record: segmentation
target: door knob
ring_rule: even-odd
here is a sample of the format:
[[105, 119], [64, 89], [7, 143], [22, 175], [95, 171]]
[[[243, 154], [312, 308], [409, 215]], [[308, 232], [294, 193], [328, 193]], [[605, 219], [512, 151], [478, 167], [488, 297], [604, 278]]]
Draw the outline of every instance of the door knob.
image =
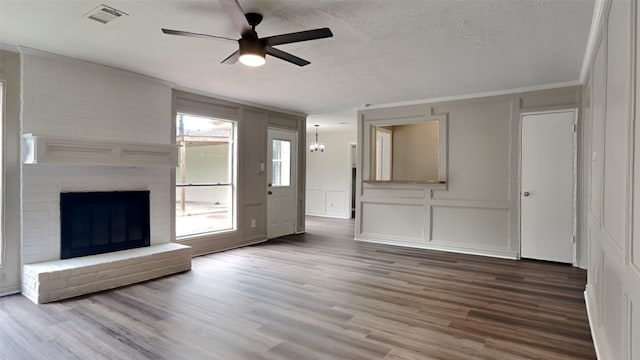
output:
[[272, 191], [268, 191], [268, 195], [271, 195], [272, 193]]
[[526, 197], [528, 197], [530, 194], [530, 192], [525, 191], [523, 195]]

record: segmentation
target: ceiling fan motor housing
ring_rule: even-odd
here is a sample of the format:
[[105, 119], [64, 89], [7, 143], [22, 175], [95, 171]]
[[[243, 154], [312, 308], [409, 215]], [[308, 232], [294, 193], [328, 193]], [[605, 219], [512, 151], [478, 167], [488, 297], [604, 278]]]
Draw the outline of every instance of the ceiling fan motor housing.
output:
[[[222, 64], [234, 64], [238, 61], [248, 66], [254, 67], [264, 65], [266, 54], [299, 66], [307, 66], [310, 62], [284, 51], [278, 49], [273, 46], [332, 37], [334, 35], [329, 28], [320, 28], [259, 38], [255, 27], [262, 22], [263, 18], [262, 14], [251, 12], [245, 14], [237, 0], [219, 0], [224, 10], [230, 18], [234, 26], [241, 33], [241, 38], [237, 40], [240, 48], [223, 60]], [[172, 35], [208, 38], [229, 41], [235, 41], [235, 39], [207, 34], [161, 28], [163, 33]]]
[[266, 43], [260, 39], [247, 37], [243, 37], [238, 40], [239, 44], [239, 52], [240, 56], [247, 54], [248, 55], [256, 55], [260, 56], [264, 58], [266, 55]]

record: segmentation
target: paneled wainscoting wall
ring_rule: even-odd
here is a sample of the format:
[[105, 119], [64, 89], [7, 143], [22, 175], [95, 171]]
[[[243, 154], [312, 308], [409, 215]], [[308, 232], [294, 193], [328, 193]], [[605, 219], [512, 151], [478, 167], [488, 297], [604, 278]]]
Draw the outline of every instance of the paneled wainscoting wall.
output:
[[638, 1], [620, 0], [596, 2], [596, 20], [601, 20], [595, 41], [586, 84], [584, 88], [582, 136], [582, 162], [584, 166], [584, 175], [583, 187], [586, 197], [580, 209], [586, 229], [583, 235], [590, 243], [587, 292], [588, 308], [596, 346], [600, 360], [640, 360], [640, 121], [640, 57], [637, 52], [640, 36], [638, 24], [640, 13]]
[[[382, 105], [358, 111], [358, 144], [362, 144], [358, 160], [356, 214], [356, 240], [509, 258], [520, 258], [519, 223], [520, 176], [519, 170], [520, 132], [520, 115], [527, 112], [560, 109], [577, 109], [581, 103], [581, 87], [569, 87], [443, 102], [393, 106]], [[372, 183], [375, 163], [372, 151], [372, 132], [375, 127], [425, 122], [444, 118], [441, 137], [446, 137], [446, 156], [441, 156], [439, 179], [447, 184], [395, 183]], [[586, 262], [585, 241], [577, 244], [576, 265], [582, 265]], [[423, 147], [418, 147], [402, 155], [416, 157], [425, 156]]]

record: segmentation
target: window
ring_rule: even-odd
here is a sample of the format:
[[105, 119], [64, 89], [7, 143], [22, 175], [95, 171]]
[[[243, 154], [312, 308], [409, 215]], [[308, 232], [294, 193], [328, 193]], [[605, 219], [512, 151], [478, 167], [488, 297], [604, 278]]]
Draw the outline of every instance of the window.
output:
[[274, 139], [272, 145], [272, 181], [271, 183], [273, 187], [277, 187], [290, 186], [291, 178], [290, 170], [291, 172], [291, 141]]
[[176, 120], [176, 142], [180, 147], [180, 157], [179, 166], [176, 172], [176, 237], [183, 237], [235, 229], [235, 141], [236, 127], [235, 122], [224, 120], [178, 113]]

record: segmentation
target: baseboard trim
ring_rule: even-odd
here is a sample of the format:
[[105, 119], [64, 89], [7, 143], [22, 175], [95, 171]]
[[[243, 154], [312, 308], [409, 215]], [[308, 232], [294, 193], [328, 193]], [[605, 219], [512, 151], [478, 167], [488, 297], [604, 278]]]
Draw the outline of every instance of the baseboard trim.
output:
[[214, 253], [235, 249], [243, 247], [257, 244], [265, 242], [268, 240], [266, 237], [259, 237], [261, 238], [251, 240], [247, 240], [233, 245], [219, 248], [212, 248], [202, 251], [193, 254], [193, 257], [202, 256]]
[[12, 295], [20, 293], [21, 291], [19, 287], [18, 288], [12, 287], [8, 287], [6, 288], [0, 288], [0, 297]]
[[441, 251], [472, 255], [484, 256], [514, 260], [518, 260], [518, 254], [514, 253], [490, 250], [472, 249], [459, 248], [430, 244], [426, 244], [384, 239], [369, 237], [356, 236], [354, 240], [358, 241], [376, 243], [388, 245], [424, 249], [428, 250]]
[[341, 215], [320, 214], [317, 213], [306, 213], [305, 216], [309, 216], [327, 218], [343, 219], [347, 220], [352, 218], [349, 215], [348, 217]]
[[590, 301], [590, 297], [587, 289], [584, 292], [584, 296], [586, 308], [592, 339], [595, 348], [596, 356], [598, 360], [606, 360], [606, 358], [602, 356], [602, 352], [601, 352], [598, 340], [597, 332], [592, 319], [592, 314], [594, 310]]

